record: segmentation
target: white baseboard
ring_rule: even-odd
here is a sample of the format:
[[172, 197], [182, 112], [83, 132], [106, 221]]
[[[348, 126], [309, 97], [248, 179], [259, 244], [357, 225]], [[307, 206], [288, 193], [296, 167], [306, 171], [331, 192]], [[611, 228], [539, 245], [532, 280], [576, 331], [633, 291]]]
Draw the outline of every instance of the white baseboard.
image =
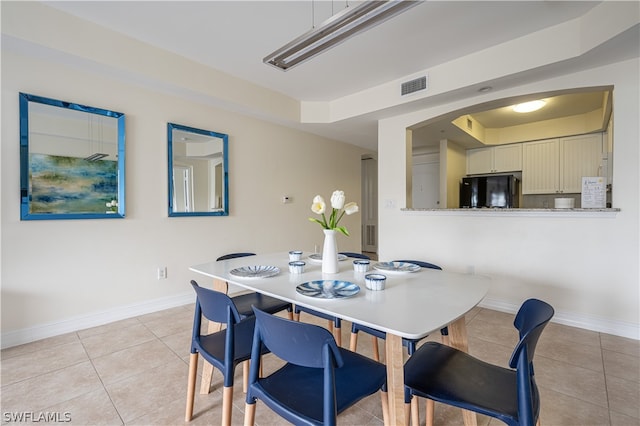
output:
[[[613, 335], [638, 340], [640, 340], [640, 324], [612, 320], [583, 315], [570, 312], [565, 312], [556, 310], [551, 322]], [[489, 298], [485, 298], [479, 305], [481, 307], [498, 311], [515, 314], [519, 308], [519, 306], [503, 300]]]
[[[71, 318], [53, 323], [38, 325], [24, 329], [4, 333], [0, 336], [2, 349], [76, 331], [158, 311], [195, 302], [195, 296], [193, 292], [187, 292], [182, 294], [124, 306], [107, 311], [99, 312]], [[568, 312], [559, 312], [557, 309], [552, 322], [633, 339], [640, 340], [640, 326], [636, 324], [591, 317]], [[515, 314], [520, 306], [503, 300], [486, 298], [478, 306], [485, 308]]]
[[124, 306], [105, 311], [79, 316], [52, 323], [38, 325], [24, 329], [1, 333], [0, 347], [3, 349], [43, 339], [102, 325], [113, 322], [192, 303], [196, 300], [194, 292], [190, 291], [183, 294], [161, 298]]

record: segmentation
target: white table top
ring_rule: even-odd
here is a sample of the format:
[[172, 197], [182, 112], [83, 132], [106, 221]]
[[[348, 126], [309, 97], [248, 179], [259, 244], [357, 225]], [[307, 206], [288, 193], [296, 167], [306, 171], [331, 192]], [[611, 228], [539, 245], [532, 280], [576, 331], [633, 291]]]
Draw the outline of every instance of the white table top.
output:
[[[206, 263], [190, 267], [192, 271], [296, 304], [403, 337], [413, 339], [422, 338], [460, 318], [478, 304], [487, 293], [490, 280], [483, 276], [448, 272], [423, 268], [415, 273], [382, 273], [387, 276], [385, 291], [372, 291], [365, 288], [364, 273], [354, 273], [352, 258], [339, 262], [340, 270], [337, 274], [322, 274], [320, 263], [315, 263], [307, 258], [311, 253], [304, 252], [301, 260], [306, 261], [305, 272], [301, 274], [290, 274], [288, 267], [288, 252], [281, 252]], [[349, 281], [361, 286], [359, 293], [352, 297], [341, 299], [321, 299], [301, 295], [296, 290], [296, 286], [305, 282], [323, 279]], [[240, 278], [229, 273], [235, 268], [260, 265], [280, 267], [280, 274], [267, 278]], [[376, 261], [372, 261], [369, 273], [381, 271], [372, 270]]]

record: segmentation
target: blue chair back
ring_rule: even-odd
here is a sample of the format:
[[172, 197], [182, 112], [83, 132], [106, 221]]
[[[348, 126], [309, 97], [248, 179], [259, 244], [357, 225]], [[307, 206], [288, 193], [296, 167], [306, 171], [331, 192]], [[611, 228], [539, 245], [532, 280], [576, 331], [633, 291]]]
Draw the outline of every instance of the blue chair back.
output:
[[274, 354], [287, 362], [304, 367], [317, 368], [324, 368], [330, 366], [337, 368], [342, 367], [342, 358], [333, 336], [327, 329], [315, 325], [293, 321], [271, 315], [254, 308], [254, 312], [256, 316], [256, 326], [254, 334], [254, 344], [259, 340]]
[[229, 325], [230, 324], [239, 323], [242, 319], [235, 305], [230, 297], [223, 293], [209, 289], [200, 287], [195, 280], [191, 280], [191, 284], [195, 291], [197, 296], [196, 307], [196, 320], [200, 323], [200, 313], [208, 320]]
[[514, 325], [519, 331], [520, 339], [511, 356], [509, 366], [516, 369], [518, 401], [518, 417], [522, 425], [533, 424], [539, 415], [540, 400], [538, 388], [535, 383], [533, 367], [532, 363], [537, 343], [542, 332], [554, 314], [554, 309], [547, 303], [537, 299], [527, 299], [519, 310], [514, 321]]
[[249, 252], [248, 252], [240, 252], [236, 253], [232, 253], [221, 256], [216, 259], [216, 261], [219, 261], [231, 259], [243, 257], [253, 256], [257, 254]]
[[351, 252], [340, 252], [339, 254], [345, 255], [345, 256], [353, 258], [361, 259], [370, 260], [370, 257], [366, 255], [361, 253]]
[[395, 262], [403, 262], [416, 264], [423, 268], [442, 270], [442, 267], [439, 266], [428, 262], [413, 260], [395, 260]]

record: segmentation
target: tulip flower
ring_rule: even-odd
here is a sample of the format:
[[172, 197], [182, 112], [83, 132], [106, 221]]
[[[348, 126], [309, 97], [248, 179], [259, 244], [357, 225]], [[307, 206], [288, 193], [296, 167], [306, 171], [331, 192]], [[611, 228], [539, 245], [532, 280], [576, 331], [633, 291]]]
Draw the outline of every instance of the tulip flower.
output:
[[311, 209], [315, 214], [321, 215], [321, 220], [316, 218], [309, 218], [310, 221], [318, 223], [325, 229], [337, 230], [347, 236], [349, 236], [348, 230], [343, 226], [338, 226], [338, 224], [345, 214], [350, 215], [359, 211], [358, 205], [354, 202], [345, 203], [345, 197], [344, 192], [340, 190], [333, 191], [331, 198], [331, 209], [328, 222], [325, 215], [326, 209], [326, 204], [320, 194], [314, 197]]

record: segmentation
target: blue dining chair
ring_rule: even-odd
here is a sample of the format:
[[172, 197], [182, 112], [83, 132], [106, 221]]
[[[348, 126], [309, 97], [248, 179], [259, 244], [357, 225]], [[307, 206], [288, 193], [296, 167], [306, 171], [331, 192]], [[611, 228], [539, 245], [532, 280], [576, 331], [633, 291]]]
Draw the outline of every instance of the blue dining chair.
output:
[[[384, 365], [361, 355], [339, 347], [334, 338], [328, 330], [317, 325], [292, 321], [254, 309], [256, 321], [251, 359], [249, 386], [247, 393], [244, 425], [254, 425], [256, 404], [258, 399], [287, 421], [296, 425], [336, 425], [336, 416], [360, 400], [379, 391], [386, 380], [386, 369]], [[264, 378], [258, 377], [261, 359], [260, 354], [263, 346], [287, 364]]]
[[[190, 353], [185, 421], [190, 421], [193, 415], [195, 391], [199, 354], [205, 360], [219, 370], [223, 376], [223, 394], [222, 425], [230, 425], [231, 421], [234, 377], [235, 365], [250, 360], [255, 323], [255, 316], [243, 317], [238, 311], [232, 299], [224, 293], [201, 287], [192, 279], [191, 284], [196, 293], [196, 300]], [[201, 329], [203, 317], [211, 321], [226, 324], [226, 329], [214, 333], [203, 335]], [[262, 354], [267, 352], [265, 348], [258, 347], [257, 354]]]
[[[387, 333], [370, 327], [355, 323], [353, 323], [351, 329], [350, 345], [349, 349], [353, 351], [357, 351], [357, 343], [358, 333], [361, 331], [366, 333], [372, 336], [373, 354], [376, 361], [380, 360], [377, 338], [385, 340]], [[393, 262], [403, 262], [416, 264], [422, 268], [441, 270], [443, 269], [439, 266], [428, 262], [412, 260], [397, 260]], [[403, 339], [403, 346], [407, 347], [408, 352], [410, 355], [415, 352], [417, 345], [420, 340], [408, 339]], [[443, 343], [448, 343], [448, 328], [446, 327], [441, 330], [443, 338]]]
[[[334, 336], [338, 345], [342, 346], [341, 325], [341, 319], [312, 309], [296, 305], [294, 308], [293, 320], [299, 321], [300, 313], [303, 312], [324, 319], [328, 321], [328, 328]], [[360, 253], [350, 252], [340, 252], [339, 254], [354, 258], [370, 260], [369, 256]]]
[[[287, 310], [289, 319], [292, 319], [292, 304], [288, 302], [285, 302], [276, 298], [264, 295], [256, 292], [249, 293], [233, 296], [232, 299], [237, 309], [242, 316], [253, 316], [252, 306], [255, 306], [264, 311], [271, 313], [275, 313]], [[215, 260], [220, 261], [242, 257], [255, 256], [255, 253], [243, 252], [239, 252], [237, 253], [230, 253], [219, 257]]]
[[[540, 407], [539, 392], [535, 381], [533, 365], [533, 357], [539, 337], [554, 314], [554, 310], [548, 303], [535, 299], [529, 299], [522, 304], [514, 320], [514, 325], [519, 333], [519, 340], [509, 360], [509, 368], [489, 364], [457, 349], [434, 342], [428, 342], [421, 346], [405, 363], [405, 385], [411, 396], [427, 397], [427, 425], [430, 425], [433, 418], [434, 401], [450, 405], [496, 418], [511, 426], [533, 426], [538, 422]], [[412, 414], [417, 421], [417, 404], [412, 404]]]
[[361, 253], [353, 252], [341, 252], [338, 254], [341, 254], [351, 258], [367, 260], [370, 260], [370, 257], [367, 255]]
[[[253, 316], [252, 306], [256, 306], [262, 310], [271, 313], [276, 313], [287, 310], [289, 319], [292, 319], [292, 304], [273, 297], [267, 296], [256, 292], [252, 292], [231, 297], [241, 317], [246, 317]], [[202, 373], [201, 394], [208, 394], [210, 390], [213, 370], [208, 366]], [[215, 260], [219, 261], [244, 257], [255, 256], [255, 253], [247, 252], [238, 252], [222, 255]], [[246, 391], [248, 380], [248, 368], [246, 364], [243, 367], [243, 390]], [[210, 324], [209, 329], [209, 333], [221, 330], [221, 324]]]

